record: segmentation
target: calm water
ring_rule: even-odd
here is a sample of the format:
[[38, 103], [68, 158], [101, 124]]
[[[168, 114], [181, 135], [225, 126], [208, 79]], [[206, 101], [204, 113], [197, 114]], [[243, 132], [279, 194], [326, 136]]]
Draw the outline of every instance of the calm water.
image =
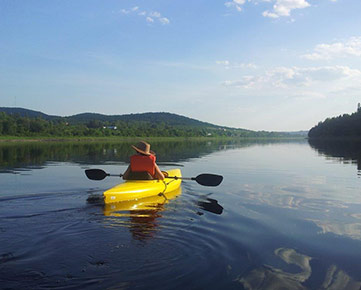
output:
[[128, 157], [132, 152], [128, 143], [48, 144], [0, 145], [0, 289], [180, 289], [295, 289], [361, 289], [361, 143], [347, 142], [238, 142], [187, 142], [153, 143], [152, 148], [157, 152], [159, 164], [163, 170], [180, 167], [184, 176], [191, 177], [203, 173], [216, 173], [224, 176], [224, 181], [218, 188], [204, 187], [192, 181], [183, 181], [181, 192], [176, 193], [167, 200], [161, 199], [139, 206], [136, 211], [129, 211], [129, 204], [106, 207], [96, 200], [103, 191], [121, 181], [114, 176], [101, 181], [91, 181], [84, 176], [84, 168], [101, 168], [110, 173], [121, 173], [126, 169]]

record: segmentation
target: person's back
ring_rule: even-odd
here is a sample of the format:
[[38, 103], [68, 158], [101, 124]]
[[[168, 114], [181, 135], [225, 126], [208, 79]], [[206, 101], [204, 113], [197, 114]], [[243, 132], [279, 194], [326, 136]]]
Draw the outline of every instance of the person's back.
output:
[[164, 180], [164, 174], [160, 170], [156, 163], [156, 157], [154, 152], [150, 150], [150, 144], [141, 140], [136, 146], [132, 145], [132, 147], [137, 153], [130, 157], [130, 164], [127, 169], [123, 175], [123, 179], [130, 179], [134, 180], [139, 179], [141, 180], [146, 179], [157, 179]]

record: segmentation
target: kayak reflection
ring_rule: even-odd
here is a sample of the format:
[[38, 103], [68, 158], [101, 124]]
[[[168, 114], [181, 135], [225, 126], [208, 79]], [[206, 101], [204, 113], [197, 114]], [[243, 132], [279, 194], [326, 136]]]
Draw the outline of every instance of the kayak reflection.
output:
[[219, 205], [217, 200], [209, 198], [207, 198], [206, 201], [200, 201], [198, 202], [198, 206], [202, 209], [209, 212], [220, 215], [223, 213], [223, 208], [220, 204]]
[[137, 200], [127, 201], [109, 204], [105, 204], [103, 211], [104, 216], [109, 217], [108, 221], [111, 226], [119, 226], [128, 227], [134, 239], [142, 241], [152, 238], [155, 235], [158, 225], [156, 220], [162, 216], [161, 212], [165, 210], [165, 206], [169, 201], [178, 197], [182, 192], [180, 186], [179, 188], [171, 192]]

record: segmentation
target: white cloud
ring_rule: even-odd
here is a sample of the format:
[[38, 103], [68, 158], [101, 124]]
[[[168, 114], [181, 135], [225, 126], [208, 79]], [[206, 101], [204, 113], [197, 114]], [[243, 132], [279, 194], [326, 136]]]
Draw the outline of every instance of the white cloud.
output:
[[227, 66], [229, 66], [230, 62], [227, 60], [223, 60], [221, 61], [216, 61], [216, 64]]
[[308, 75], [314, 79], [312, 80], [326, 82], [335, 80], [346, 79], [357, 79], [361, 78], [361, 71], [357, 69], [353, 69], [347, 66], [326, 66], [322, 67], [315, 67], [311, 68], [299, 69], [300, 72]]
[[161, 17], [163, 18], [159, 18], [159, 21], [163, 24], [165, 25], [170, 23], [169, 19], [165, 17]]
[[273, 6], [273, 10], [271, 11], [266, 10], [261, 14], [265, 17], [276, 18], [287, 16], [290, 16], [291, 11], [295, 9], [303, 9], [308, 7], [311, 5], [305, 0], [276, 0], [274, 5]]
[[139, 9], [139, 7], [137, 6], [135, 6], [130, 9], [129, 10], [125, 9], [121, 9], [120, 12], [123, 14], [127, 14], [138, 11]]
[[303, 55], [304, 58], [312, 60], [329, 60], [334, 58], [354, 56], [359, 57], [361, 56], [361, 37], [352, 37], [344, 42], [337, 42], [330, 44], [318, 44], [314, 49], [313, 53]]
[[323, 66], [319, 67], [279, 67], [266, 71], [258, 75], [245, 75], [237, 80], [227, 80], [222, 83], [224, 86], [255, 90], [284, 89], [295, 90], [308, 88], [312, 91], [313, 89], [322, 87], [326, 89], [329, 88], [333, 88], [342, 89], [355, 84], [361, 84], [361, 71], [357, 69], [353, 69], [346, 66]]
[[159, 18], [161, 17], [161, 14], [159, 12], [155, 11], [156, 12], [151, 12], [149, 13], [150, 17]]
[[265, 17], [274, 18], [279, 18], [279, 15], [275, 14], [277, 13], [268, 12], [270, 11], [265, 11], [261, 14]]
[[[121, 8], [120, 13], [128, 15], [132, 15], [131, 14], [140, 16], [145, 18], [146, 22], [149, 23], [153, 23], [157, 20], [160, 23], [164, 25], [170, 24], [170, 22], [169, 18], [165, 17], [162, 16], [160, 12], [156, 11], [151, 11], [149, 12], [144, 10], [140, 11], [140, 8], [137, 6], [135, 6], [131, 8], [127, 10], [128, 9], [122, 9]], [[240, 0], [236, 0], [238, 1]]]
[[217, 66], [218, 65], [221, 65], [225, 67], [227, 69], [247, 68], [250, 69], [257, 69], [257, 65], [256, 65], [253, 63], [249, 63], [231, 62], [227, 60], [220, 60], [216, 61]]
[[[228, 1], [223, 4], [228, 8], [235, 9], [241, 13], [243, 5], [247, 2], [251, 2], [255, 5], [259, 5], [259, 2], [264, 2], [269, 3], [273, 5], [272, 9], [264, 11], [262, 14], [265, 17], [276, 18], [283, 17], [287, 16], [287, 17], [291, 15], [292, 10], [297, 9], [303, 9], [312, 5], [306, 0], [247, 0], [231, 0], [233, 1]], [[332, 1], [338, 1], [336, 0], [329, 0]]]
[[[230, 9], [234, 9], [240, 12], [243, 10], [243, 7], [246, 2], [252, 3], [257, 6], [260, 2], [265, 3], [269, 3], [269, 5], [273, 5], [271, 9], [266, 10], [261, 14], [265, 17], [274, 18], [287, 17], [291, 16], [292, 10], [299, 9], [303, 9], [311, 6], [308, 0], [231, 0], [224, 3], [225, 6]], [[331, 2], [336, 2], [339, 0], [328, 0]]]
[[231, 1], [225, 2], [224, 5], [228, 8], [234, 8], [239, 12], [243, 11], [241, 6], [245, 4], [246, 0], [233, 0]]

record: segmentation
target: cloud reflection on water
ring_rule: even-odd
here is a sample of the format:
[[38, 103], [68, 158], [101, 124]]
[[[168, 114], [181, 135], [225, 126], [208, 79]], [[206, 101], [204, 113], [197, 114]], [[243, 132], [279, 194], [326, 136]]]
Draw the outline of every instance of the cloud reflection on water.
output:
[[321, 229], [320, 233], [324, 234], [329, 233], [333, 233], [337, 235], [346, 236], [355, 239], [361, 240], [361, 224], [360, 222], [350, 223], [339, 222], [338, 225], [335, 221], [315, 220], [311, 220]]
[[[274, 255], [276, 256], [286, 263], [297, 266], [299, 271], [295, 273], [291, 273], [270, 265], [265, 265], [253, 270], [243, 277], [239, 276], [234, 280], [238, 282], [247, 290], [264, 289], [308, 289], [305, 282], [311, 277], [312, 271], [311, 263], [312, 257], [297, 252], [293, 249], [285, 248], [279, 248], [274, 251]], [[353, 280], [348, 274], [339, 269], [334, 264], [328, 268], [320, 289], [335, 289], [333, 290], [351, 289], [360, 290], [361, 282]]]
[[275, 267], [264, 265], [257, 269], [252, 270], [246, 277], [238, 277], [236, 280], [242, 284], [245, 289], [307, 289], [301, 284], [304, 282], [310, 277], [312, 272], [310, 264], [311, 257], [298, 253], [293, 249], [280, 248], [275, 250], [274, 254], [288, 264], [296, 265], [302, 271], [295, 273], [289, 273]]
[[247, 185], [246, 189], [242, 195], [243, 200], [255, 205], [260, 205], [264, 206], [295, 210], [297, 211], [298, 216], [302, 216], [304, 220], [311, 221], [320, 228], [319, 234], [333, 233], [337, 235], [348, 237], [354, 239], [361, 240], [361, 216], [359, 213], [361, 209], [361, 196], [357, 196], [354, 192], [347, 195], [342, 196], [345, 200], [341, 200], [335, 194], [327, 192], [320, 192], [314, 189], [312, 185], [306, 185], [302, 186], [298, 185], [292, 186], [287, 185], [283, 186], [267, 186], [267, 188], [257, 185]]

